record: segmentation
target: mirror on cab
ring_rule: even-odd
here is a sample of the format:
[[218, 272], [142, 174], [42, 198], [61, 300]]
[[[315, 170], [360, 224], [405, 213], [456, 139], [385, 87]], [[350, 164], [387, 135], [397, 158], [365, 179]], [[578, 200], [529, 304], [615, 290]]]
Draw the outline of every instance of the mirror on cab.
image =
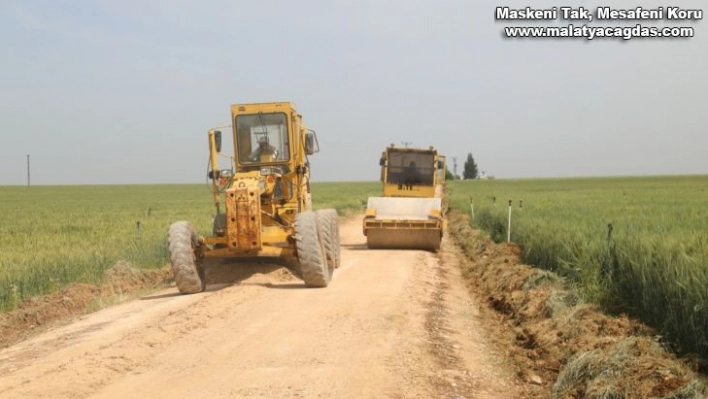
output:
[[306, 133], [305, 138], [305, 147], [306, 153], [307, 155], [311, 155], [319, 151], [319, 148], [317, 138], [314, 132], [312, 131]]
[[221, 131], [214, 131], [214, 139], [216, 152], [221, 152], [221, 142], [222, 144], [221, 137]]

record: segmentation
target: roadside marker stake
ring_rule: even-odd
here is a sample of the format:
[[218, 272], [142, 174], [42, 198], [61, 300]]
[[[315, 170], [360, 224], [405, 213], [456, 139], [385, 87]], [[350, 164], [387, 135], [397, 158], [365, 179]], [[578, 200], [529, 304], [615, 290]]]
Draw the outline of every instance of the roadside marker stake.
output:
[[508, 221], [507, 238], [507, 242], [510, 242], [511, 224], [511, 220], [512, 204], [512, 200], [509, 200], [508, 203]]

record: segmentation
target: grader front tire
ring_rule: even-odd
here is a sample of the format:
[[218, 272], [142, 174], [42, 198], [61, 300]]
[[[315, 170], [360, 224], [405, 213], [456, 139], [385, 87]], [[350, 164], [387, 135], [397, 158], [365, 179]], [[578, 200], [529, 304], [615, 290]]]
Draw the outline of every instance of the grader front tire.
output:
[[325, 209], [316, 211], [316, 220], [318, 232], [321, 241], [324, 249], [324, 252], [330, 276], [334, 274], [334, 269], [337, 267], [336, 262], [336, 252], [338, 248], [338, 243], [335, 242], [335, 233], [333, 227], [334, 220], [333, 219], [331, 209]]
[[192, 227], [188, 222], [180, 221], [172, 224], [169, 229], [168, 236], [168, 247], [173, 275], [176, 284], [178, 289], [181, 294], [191, 294], [204, 291], [206, 284], [205, 272], [204, 267], [198, 264], [195, 251], [197, 246], [198, 238]]
[[318, 226], [316, 212], [306, 211], [297, 215], [295, 220], [296, 246], [298, 259], [302, 276], [306, 286], [311, 287], [325, 287], [329, 284], [331, 277], [327, 263], [325, 249], [318, 233]]
[[319, 211], [322, 215], [321, 217], [327, 219], [326, 223], [328, 227], [330, 239], [329, 241], [328, 256], [332, 261], [334, 269], [339, 268], [341, 261], [340, 235], [338, 221], [338, 215], [336, 209], [325, 209]]
[[339, 268], [341, 264], [341, 249], [340, 234], [338, 220], [338, 215], [336, 210], [332, 210], [332, 221], [333, 237], [335, 253], [334, 255], [335, 259], [335, 268]]

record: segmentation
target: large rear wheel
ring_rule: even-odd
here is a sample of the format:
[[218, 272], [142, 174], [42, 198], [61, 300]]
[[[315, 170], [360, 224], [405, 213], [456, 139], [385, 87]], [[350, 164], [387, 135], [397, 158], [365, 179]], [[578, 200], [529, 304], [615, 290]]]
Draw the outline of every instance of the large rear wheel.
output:
[[308, 211], [297, 214], [295, 221], [295, 233], [297, 254], [301, 272], [306, 286], [311, 287], [326, 287], [329, 283], [331, 279], [324, 248], [318, 232], [318, 226], [316, 212]]
[[180, 221], [172, 224], [169, 229], [168, 236], [168, 247], [173, 275], [175, 282], [180, 293], [187, 294], [202, 292], [206, 286], [206, 277], [204, 267], [198, 262], [196, 254], [196, 247], [198, 242], [198, 238], [191, 225], [185, 221]]

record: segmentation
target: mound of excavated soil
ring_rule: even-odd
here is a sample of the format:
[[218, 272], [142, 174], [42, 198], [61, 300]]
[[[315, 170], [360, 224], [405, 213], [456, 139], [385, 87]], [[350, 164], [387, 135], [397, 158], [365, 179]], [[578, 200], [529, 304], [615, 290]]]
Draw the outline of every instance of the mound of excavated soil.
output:
[[291, 270], [286, 268], [284, 263], [275, 263], [262, 260], [233, 260], [226, 259], [222, 260], [213, 260], [206, 264], [206, 274], [208, 284], [261, 284], [278, 283], [292, 281], [296, 282], [301, 281]]
[[[119, 261], [105, 272], [104, 284], [98, 285], [76, 283], [58, 292], [29, 299], [20, 304], [17, 309], [0, 315], [0, 347], [5, 347], [68, 320], [72, 317], [130, 298], [136, 293], [147, 289], [166, 286], [172, 283], [172, 274], [169, 264], [158, 270], [142, 270], [134, 268], [129, 262]], [[266, 285], [291, 281], [296, 282], [302, 281], [288, 269], [282, 265], [254, 260], [255, 261], [235, 263], [226, 261], [210, 263], [207, 268], [207, 284], [255, 284]]]
[[44, 330], [73, 316], [82, 314], [95, 306], [99, 307], [102, 300], [106, 303], [114, 303], [123, 296], [128, 296], [132, 292], [165, 284], [172, 277], [169, 267], [147, 271], [135, 269], [128, 262], [120, 261], [105, 272], [105, 281], [102, 285], [86, 284], [77, 283], [55, 293], [31, 298], [20, 304], [16, 310], [0, 314], [0, 347], [6, 347], [27, 337]]
[[603, 314], [597, 306], [585, 303], [562, 279], [552, 273], [524, 265], [521, 259], [521, 248], [513, 243], [496, 244], [477, 231], [470, 228], [467, 216], [454, 211], [449, 217], [449, 231], [471, 260], [463, 268], [463, 274], [468, 279], [470, 288], [476, 295], [487, 299], [491, 311], [489, 317], [499, 321], [500, 333], [497, 337], [517, 366], [517, 374], [523, 380], [542, 386], [545, 390], [541, 396], [556, 398], [681, 398], [704, 397], [708, 392], [692, 370], [654, 340], [648, 327], [625, 316], [613, 317]]

